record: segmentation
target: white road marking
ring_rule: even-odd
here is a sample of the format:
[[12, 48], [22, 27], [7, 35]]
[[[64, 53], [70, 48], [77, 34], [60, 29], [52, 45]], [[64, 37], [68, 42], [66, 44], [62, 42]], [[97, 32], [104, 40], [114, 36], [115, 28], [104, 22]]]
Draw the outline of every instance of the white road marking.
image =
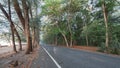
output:
[[45, 51], [50, 57], [56, 65], [58, 68], [62, 68], [58, 63], [50, 54], [44, 47], [42, 47]]

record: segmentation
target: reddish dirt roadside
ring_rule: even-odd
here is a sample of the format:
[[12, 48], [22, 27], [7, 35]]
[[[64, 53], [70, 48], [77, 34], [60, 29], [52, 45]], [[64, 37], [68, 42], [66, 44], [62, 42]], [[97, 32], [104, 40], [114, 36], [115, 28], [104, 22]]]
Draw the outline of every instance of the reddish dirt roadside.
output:
[[74, 45], [73, 48], [85, 50], [97, 52], [98, 48], [99, 47], [87, 46], [78, 46]]

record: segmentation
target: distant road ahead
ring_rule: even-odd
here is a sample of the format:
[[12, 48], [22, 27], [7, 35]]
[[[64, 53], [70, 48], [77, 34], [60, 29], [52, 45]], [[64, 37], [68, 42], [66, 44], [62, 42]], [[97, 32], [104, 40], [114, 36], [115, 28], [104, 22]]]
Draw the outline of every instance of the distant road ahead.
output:
[[99, 54], [91, 52], [89, 52], [81, 50], [77, 50], [63, 47], [54, 46], [46, 45], [42, 45], [42, 48], [40, 48], [39, 57], [38, 59], [34, 61], [31, 68], [120, 68], [120, 56], [116, 57], [118, 56], [112, 56], [105, 54]]

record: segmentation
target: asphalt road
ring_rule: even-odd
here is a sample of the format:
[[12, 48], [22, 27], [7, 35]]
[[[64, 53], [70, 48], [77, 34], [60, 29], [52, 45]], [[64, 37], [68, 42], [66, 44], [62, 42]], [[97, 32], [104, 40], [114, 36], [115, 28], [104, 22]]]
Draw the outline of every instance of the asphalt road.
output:
[[120, 56], [115, 56], [104, 54], [99, 53], [91, 52], [80, 50], [73, 49], [62, 47], [47, 45], [42, 45], [42, 48], [40, 48], [39, 56], [33, 63], [31, 67], [32, 68], [120, 68]]

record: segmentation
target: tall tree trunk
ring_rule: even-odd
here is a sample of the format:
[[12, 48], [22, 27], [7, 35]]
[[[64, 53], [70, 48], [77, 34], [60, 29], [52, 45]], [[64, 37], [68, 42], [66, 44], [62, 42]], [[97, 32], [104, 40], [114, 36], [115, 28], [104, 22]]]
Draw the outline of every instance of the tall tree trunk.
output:
[[26, 30], [25, 29], [27, 42], [27, 47], [26, 54], [28, 54], [33, 51], [32, 48], [32, 39], [30, 34], [30, 30], [29, 23], [27, 16], [26, 17], [25, 23], [26, 22], [25, 26]]
[[20, 21], [22, 25], [24, 30], [25, 30], [25, 20], [22, 14], [22, 12], [19, 5], [18, 0], [12, 0], [13, 2], [14, 8], [17, 14]]
[[67, 23], [70, 34], [70, 47], [74, 46], [73, 45], [72, 33], [70, 21], [69, 20], [71, 19], [68, 19], [68, 23]]
[[14, 25], [12, 20], [11, 19], [10, 24], [12, 24], [12, 27], [15, 35], [17, 36], [19, 44], [19, 50], [22, 51], [22, 48], [21, 39]]
[[85, 26], [87, 30], [86, 31], [85, 35], [86, 41], [86, 45], [88, 46], [89, 45], [88, 38], [88, 34], [87, 29], [88, 31], [87, 26], [87, 24], [85, 22]]
[[[35, 22], [32, 22], [32, 43], [33, 49], [36, 45], [35, 42]], [[29, 9], [31, 18], [33, 21], [33, 18], [32, 9], [30, 4], [29, 2], [30, 7], [30, 11]]]
[[[31, 23], [33, 23], [32, 26], [33, 24], [32, 31], [32, 43], [33, 47], [35, 47], [39, 46], [39, 40], [40, 42], [39, 37], [39, 23], [36, 21]], [[30, 12], [31, 18], [33, 21], [33, 18], [32, 9], [30, 5]], [[36, 12], [35, 18], [39, 17], [38, 16], [37, 7], [36, 5], [35, 11], [36, 10], [35, 14]]]
[[68, 41], [65, 35], [66, 34], [61, 33], [65, 41], [67, 47], [69, 47]]
[[37, 21], [36, 24], [37, 25], [35, 31], [35, 40], [36, 46], [35, 47], [39, 46], [39, 40], [40, 42], [39, 35], [39, 23]]
[[[70, 47], [74, 46], [73, 45], [73, 38], [72, 35], [73, 37], [71, 26], [70, 20], [72, 16], [71, 14], [73, 13], [70, 13], [69, 9], [67, 12], [68, 14], [68, 19], [67, 23], [68, 29], [70, 33]], [[68, 8], [72, 8], [71, 7], [69, 4]], [[72, 0], [70, 0], [70, 4], [72, 3]]]
[[11, 28], [12, 36], [12, 41], [13, 47], [13, 51], [17, 53], [15, 42], [14, 31], [14, 29], [12, 24], [10, 24]]
[[[34, 47], [37, 47], [39, 44], [39, 29], [36, 29], [39, 27], [35, 26], [37, 27], [34, 26], [32, 32], [32, 43]], [[37, 25], [37, 24], [36, 23], [36, 25]]]
[[[17, 52], [15, 42], [15, 36], [14, 33], [15, 35], [14, 31], [15, 27], [12, 27], [15, 25], [11, 22], [10, 23], [11, 31], [12, 33], [12, 37], [13, 49], [16, 53]], [[11, 9], [10, 4], [10, 0], [8, 0], [8, 4], [9, 16], [8, 18], [10, 19], [8, 20], [12, 21], [11, 18]]]
[[1, 4], [0, 2], [0, 8], [5, 16], [7, 17], [8, 21], [10, 21], [11, 33], [12, 33], [12, 39], [13, 49], [16, 53], [17, 52], [15, 42], [15, 41], [14, 37], [15, 39], [14, 34], [14, 29], [16, 28], [14, 28], [12, 23], [11, 22], [12, 21], [11, 18], [10, 3], [10, 0], [8, 0], [9, 13], [10, 15], [7, 14], [7, 13]]
[[32, 46], [32, 40], [30, 32], [29, 19], [29, 10], [28, 12], [29, 9], [27, 3], [26, 5], [26, 0], [22, 0], [22, 3], [24, 11], [25, 24], [25, 29], [27, 42], [27, 47], [26, 54], [28, 54], [33, 51]]
[[[36, 38], [35, 34], [36, 36], [36, 26], [35, 28], [36, 22], [32, 22], [32, 28], [31, 26], [32, 30], [32, 46], [35, 48], [37, 45], [35, 40]], [[32, 9], [30, 5], [30, 14], [32, 21], [33, 19]]]
[[20, 45], [19, 49], [21, 52], [22, 48], [21, 39], [17, 31], [11, 18], [11, 9], [10, 4], [10, 0], [8, 0], [9, 13], [9, 22], [11, 23], [13, 30], [17, 37], [19, 42], [19, 47]]
[[26, 33], [27, 37], [26, 36], [27, 41], [27, 45], [26, 54], [31, 54], [29, 53], [33, 51], [32, 48], [32, 43], [31, 45], [32, 39], [30, 35], [30, 31], [28, 26], [26, 29]]
[[[16, 29], [14, 29], [14, 31], [18, 39], [19, 45], [19, 50], [22, 51], [22, 48], [21, 39]], [[14, 28], [16, 27], [14, 26], [13, 24]]]
[[34, 48], [35, 46], [35, 27], [33, 27], [32, 30], [32, 44]]
[[104, 20], [105, 24], [106, 34], [105, 33], [106, 37], [106, 41], [105, 44], [106, 48], [108, 48], [109, 42], [109, 32], [108, 25], [107, 12], [106, 8], [107, 8], [105, 4], [105, 1], [103, 1], [102, 7], [104, 16]]
[[[32, 39], [30, 33], [29, 21], [29, 17], [28, 8], [29, 10], [27, 3], [26, 5], [26, 0], [22, 0], [22, 5], [24, 13], [22, 13], [22, 12], [19, 5], [18, 0], [12, 0], [14, 5], [14, 7], [19, 18], [23, 27], [25, 36], [26, 36], [27, 44], [26, 54], [30, 54], [28, 53], [32, 52]], [[23, 15], [22, 14], [24, 14], [24, 18]]]
[[[39, 22], [36, 22], [35, 27], [35, 38], [36, 46], [35, 47], [39, 46], [40, 37], [39, 36]], [[36, 11], [36, 18], [38, 18], [38, 14], [37, 7], [38, 7], [37, 5], [35, 9]]]
[[88, 35], [86, 33], [86, 43], [87, 47], [89, 44], [88, 39]]

